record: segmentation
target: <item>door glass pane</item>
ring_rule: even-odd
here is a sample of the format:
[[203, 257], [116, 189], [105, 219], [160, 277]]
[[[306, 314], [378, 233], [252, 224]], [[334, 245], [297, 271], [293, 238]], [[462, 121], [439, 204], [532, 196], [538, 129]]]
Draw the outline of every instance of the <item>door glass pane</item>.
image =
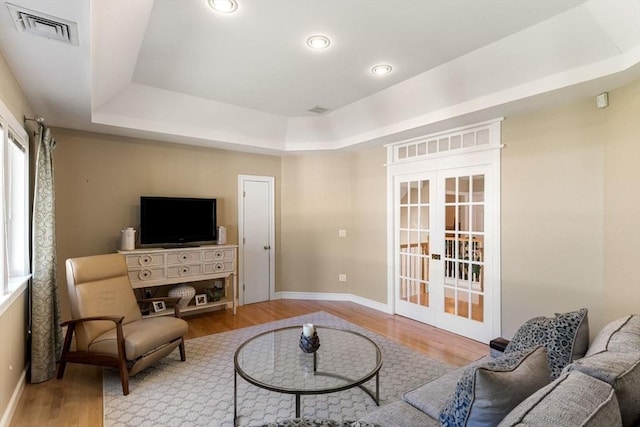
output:
[[470, 201], [469, 193], [470, 191], [470, 182], [469, 177], [460, 177], [459, 179], [458, 188], [459, 186], [458, 193], [458, 202], [462, 203], [466, 203]]
[[469, 207], [465, 205], [466, 206], [459, 206], [458, 209], [458, 230], [463, 231], [469, 231]]
[[409, 228], [413, 229], [417, 229], [418, 227], [419, 216], [418, 213], [418, 208], [417, 206], [413, 206], [409, 208], [410, 212], [409, 223]]
[[430, 228], [430, 199], [429, 180], [406, 181], [400, 185], [401, 211], [401, 223], [400, 227], [401, 241], [400, 248], [401, 260], [400, 299], [410, 303], [425, 306], [429, 306], [429, 273], [430, 253], [429, 248]]
[[420, 209], [420, 228], [423, 229], [429, 229], [429, 207], [427, 206], [422, 206]]
[[484, 175], [477, 175], [473, 177], [473, 195], [472, 202], [484, 202], [484, 194], [485, 182]]
[[455, 195], [456, 193], [456, 178], [447, 178], [445, 182], [445, 190], [446, 194], [451, 195]]
[[445, 290], [445, 312], [454, 314], [464, 318], [482, 321], [484, 308], [484, 237], [484, 175], [462, 176], [455, 178], [447, 178], [446, 187], [445, 219], [446, 223], [445, 246], [444, 282]]
[[458, 290], [457, 293], [457, 315], [465, 318], [469, 318], [469, 300], [470, 294], [466, 291], [462, 291]]
[[484, 318], [484, 296], [481, 294], [472, 294], [472, 312], [471, 319], [477, 321], [482, 322]]
[[474, 205], [472, 208], [472, 230], [475, 232], [484, 232], [484, 205]]
[[400, 227], [404, 229], [404, 228], [408, 228], [408, 207], [406, 206], [401, 206], [400, 209]]
[[409, 202], [411, 204], [417, 204], [419, 201], [419, 197], [418, 182], [411, 182], [410, 186], [409, 195], [410, 193]]
[[428, 204], [430, 203], [429, 194], [429, 181], [422, 181], [422, 184], [420, 194], [420, 203], [423, 204]]

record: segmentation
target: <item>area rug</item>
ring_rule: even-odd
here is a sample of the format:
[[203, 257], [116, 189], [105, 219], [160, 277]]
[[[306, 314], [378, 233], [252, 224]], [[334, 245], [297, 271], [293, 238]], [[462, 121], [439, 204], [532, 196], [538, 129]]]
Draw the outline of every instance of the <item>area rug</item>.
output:
[[[177, 350], [161, 361], [130, 378], [130, 394], [123, 397], [118, 372], [111, 369], [104, 369], [103, 393], [104, 401], [104, 426], [198, 426], [233, 427], [233, 386], [234, 376], [233, 357], [236, 350], [244, 341], [262, 332], [282, 327], [309, 323], [357, 331], [375, 341], [382, 351], [383, 366], [380, 372], [380, 406], [399, 400], [404, 392], [440, 376], [453, 368], [335, 316], [322, 312], [311, 314], [193, 339], [186, 341], [187, 360], [181, 363]], [[238, 402], [239, 426], [253, 426], [293, 418], [295, 414], [295, 396], [260, 389], [238, 377]], [[340, 420], [356, 420], [375, 409], [375, 401], [358, 387], [335, 393], [301, 397], [301, 417]], [[376, 386], [373, 380], [367, 384], [371, 389]]]

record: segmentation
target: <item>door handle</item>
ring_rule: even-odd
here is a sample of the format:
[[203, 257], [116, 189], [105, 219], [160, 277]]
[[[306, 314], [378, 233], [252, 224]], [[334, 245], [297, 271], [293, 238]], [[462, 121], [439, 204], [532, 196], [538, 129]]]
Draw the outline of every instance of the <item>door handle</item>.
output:
[[270, 245], [265, 245], [264, 248], [266, 250], [270, 250]]
[[441, 259], [441, 255], [439, 254], [432, 254], [431, 257], [431, 259], [435, 260], [439, 260]]

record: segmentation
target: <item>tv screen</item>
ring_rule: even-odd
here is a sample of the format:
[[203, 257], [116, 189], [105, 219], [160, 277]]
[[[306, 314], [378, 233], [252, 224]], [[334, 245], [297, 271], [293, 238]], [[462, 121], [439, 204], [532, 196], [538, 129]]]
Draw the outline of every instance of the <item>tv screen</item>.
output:
[[216, 218], [216, 199], [200, 198], [159, 197], [141, 196], [140, 201], [140, 245], [169, 245], [173, 246], [212, 242], [216, 240], [217, 223]]

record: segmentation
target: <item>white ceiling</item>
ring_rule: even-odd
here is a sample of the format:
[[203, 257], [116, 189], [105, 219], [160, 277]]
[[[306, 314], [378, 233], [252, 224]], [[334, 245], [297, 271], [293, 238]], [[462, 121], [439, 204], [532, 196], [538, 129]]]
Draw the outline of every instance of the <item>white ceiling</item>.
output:
[[[451, 127], [593, 95], [611, 89], [640, 76], [640, 0], [240, 0], [237, 14], [223, 15], [210, 10], [206, 0], [132, 0], [122, 1], [82, 0], [14, 0], [10, 3], [78, 23], [79, 47], [17, 31], [6, 6], [0, 7], [0, 48], [36, 113], [52, 126], [246, 151], [273, 152], [340, 149], [403, 139]], [[305, 46], [305, 38], [320, 32], [333, 39], [327, 51], [313, 52]], [[369, 71], [375, 63], [389, 63], [395, 68], [389, 76], [373, 76]], [[317, 105], [330, 110], [322, 115], [307, 111]]]

